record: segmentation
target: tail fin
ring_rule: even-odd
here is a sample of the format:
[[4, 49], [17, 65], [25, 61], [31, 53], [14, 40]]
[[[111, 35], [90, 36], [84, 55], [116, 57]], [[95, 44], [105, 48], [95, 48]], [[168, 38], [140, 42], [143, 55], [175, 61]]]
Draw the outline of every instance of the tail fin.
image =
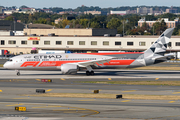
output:
[[153, 43], [151, 47], [144, 52], [144, 58], [154, 57], [157, 55], [155, 54], [162, 55], [164, 56], [165, 51], [166, 52], [168, 45], [169, 42], [174, 29], [175, 28], [168, 28], [170, 29], [166, 29], [161, 35], [156, 42]]
[[[136, 67], [145, 66], [161, 62], [165, 61], [164, 60], [164, 56], [165, 58], [164, 53], [166, 52], [168, 45], [169, 42], [174, 29], [175, 28], [168, 28], [170, 29], [165, 29], [167, 30], [163, 32], [156, 42], [154, 42], [150, 48], [143, 52], [145, 53], [141, 55], [129, 66], [127, 67]], [[163, 58], [163, 60], [160, 59]]]

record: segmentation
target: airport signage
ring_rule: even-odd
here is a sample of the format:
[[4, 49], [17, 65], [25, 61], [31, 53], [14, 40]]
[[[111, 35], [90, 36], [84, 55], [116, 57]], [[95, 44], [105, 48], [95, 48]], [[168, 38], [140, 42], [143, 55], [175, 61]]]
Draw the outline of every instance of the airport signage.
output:
[[40, 40], [40, 37], [28, 37], [28, 40]]

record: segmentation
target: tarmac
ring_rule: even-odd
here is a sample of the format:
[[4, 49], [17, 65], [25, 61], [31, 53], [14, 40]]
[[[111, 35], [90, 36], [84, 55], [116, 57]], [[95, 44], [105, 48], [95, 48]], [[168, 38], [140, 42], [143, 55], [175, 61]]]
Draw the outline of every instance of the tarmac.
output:
[[[21, 71], [21, 76], [16, 76], [15, 70], [6, 70], [2, 68], [0, 70], [0, 120], [11, 120], [9, 119], [18, 120], [72, 120], [90, 120], [94, 119], [99, 120], [132, 120], [130, 119], [137, 120], [152, 119], [156, 120], [161, 119], [168, 119], [179, 120], [180, 118], [179, 111], [180, 113], [180, 100], [165, 100], [131, 99], [118, 99], [117, 100], [115, 96], [114, 99], [90, 98], [70, 97], [45, 97], [41, 96], [42, 94], [53, 93], [70, 93], [75, 94], [79, 93], [88, 94], [94, 94], [92, 90], [100, 90], [99, 94], [115, 94], [119, 95], [128, 94], [149, 95], [166, 96], [174, 95], [175, 96], [179, 96], [180, 92], [179, 86], [145, 85], [130, 85], [114, 84], [92, 83], [83, 83], [83, 81], [180, 81], [180, 71], [147, 70], [130, 70], [124, 69], [116, 70], [95, 70], [95, 76], [86, 76], [84, 71], [80, 72], [75, 75], [62, 75], [60, 71]], [[28, 111], [20, 112], [15, 110], [15, 106], [26, 107]], [[47, 93], [36, 93], [36, 89], [44, 89]], [[50, 79], [53, 81], [51, 83], [41, 82], [42, 79]], [[32, 96], [34, 95], [40, 95], [38, 96]]]

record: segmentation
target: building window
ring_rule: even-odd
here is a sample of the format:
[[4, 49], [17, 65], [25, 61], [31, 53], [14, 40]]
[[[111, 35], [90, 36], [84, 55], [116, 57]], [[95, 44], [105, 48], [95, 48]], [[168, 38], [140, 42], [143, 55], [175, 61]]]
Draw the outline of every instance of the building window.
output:
[[38, 45], [39, 43], [39, 41], [33, 41], [33, 45]]
[[171, 44], [173, 43], [169, 42], [168, 44], [168, 48], [169, 47], [173, 46]]
[[145, 46], [146, 44], [146, 42], [139, 42], [139, 46]]
[[16, 41], [10, 40], [9, 39], [8, 44], [16, 44]]
[[127, 45], [132, 46], [133, 46], [133, 42], [127, 42]]
[[23, 45], [27, 45], [27, 41], [21, 41], [22, 46]]
[[115, 42], [115, 45], [121, 45], [121, 42]]
[[5, 45], [5, 41], [3, 40], [1, 40], [1, 45]]
[[176, 42], [176, 46], [180, 46], [180, 42]]
[[50, 41], [44, 41], [44, 45], [50, 45]]
[[85, 41], [79, 41], [79, 45], [85, 45]]
[[73, 41], [67, 41], [67, 45], [73, 45]]
[[154, 42], [151, 42], [152, 45]]
[[56, 41], [56, 45], [61, 45], [62, 44], [61, 41]]
[[91, 41], [91, 45], [97, 45], [97, 41]]
[[103, 45], [109, 45], [109, 41], [103, 41]]

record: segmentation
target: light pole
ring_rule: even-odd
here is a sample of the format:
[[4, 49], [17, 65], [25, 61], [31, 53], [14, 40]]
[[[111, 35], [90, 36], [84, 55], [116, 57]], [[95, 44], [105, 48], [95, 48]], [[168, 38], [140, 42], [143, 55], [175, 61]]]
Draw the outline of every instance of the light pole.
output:
[[122, 49], [122, 48], [120, 45], [120, 53]]
[[68, 51], [69, 46], [66, 46], [66, 54]]
[[16, 22], [14, 20], [14, 36], [15, 34], [15, 24]]
[[20, 46], [16, 46], [16, 56], [18, 53], [18, 47]]
[[124, 35], [124, 19], [123, 21], [123, 37]]

